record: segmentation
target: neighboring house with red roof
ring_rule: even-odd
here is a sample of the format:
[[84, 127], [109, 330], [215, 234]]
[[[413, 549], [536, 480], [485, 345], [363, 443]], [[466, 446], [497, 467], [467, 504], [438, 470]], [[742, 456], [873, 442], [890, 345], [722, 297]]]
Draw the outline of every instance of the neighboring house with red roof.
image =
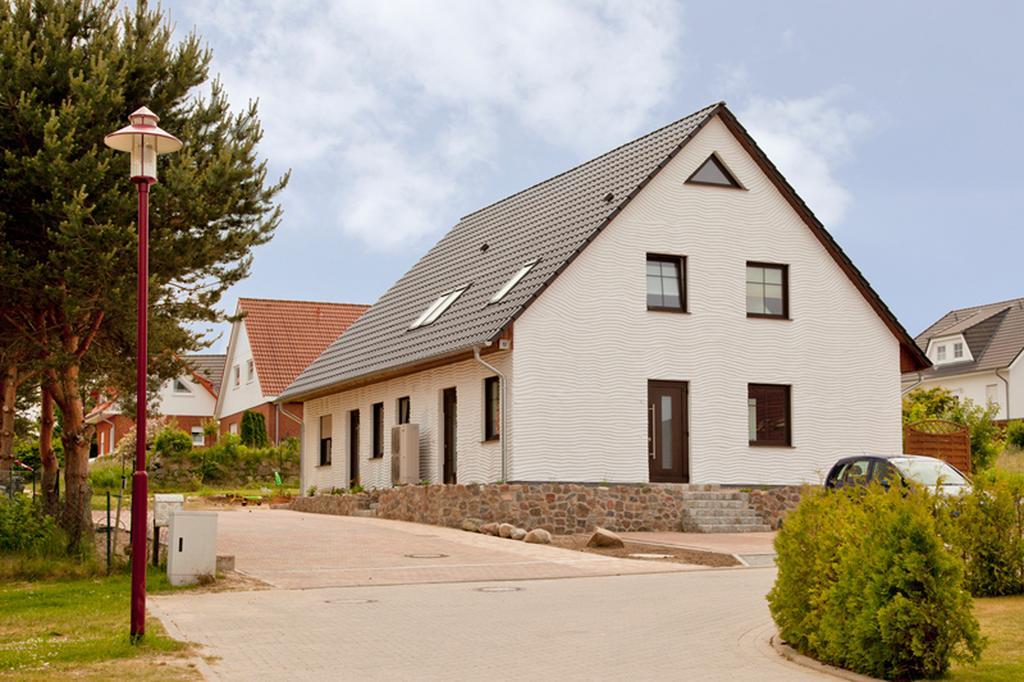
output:
[[502, 481], [675, 482], [734, 484], [785, 484], [820, 481], [837, 458], [854, 453], [899, 453], [902, 449], [899, 373], [923, 370], [930, 362], [855, 266], [723, 103], [717, 103], [464, 217], [277, 398], [305, 404], [302, 484], [322, 490], [359, 483], [370, 488], [393, 483], [392, 426], [419, 425], [395, 429], [403, 466], [419, 465], [411, 480], [464, 484]]
[[295, 378], [353, 323], [369, 306], [356, 304], [249, 298], [239, 298], [235, 313], [239, 319], [232, 324], [228, 349], [223, 368], [223, 386], [219, 394], [215, 413], [219, 421], [221, 433], [239, 433], [242, 416], [246, 410], [263, 414], [267, 427], [269, 442], [276, 444], [285, 438], [301, 436], [302, 404], [297, 402], [276, 405], [274, 401]]
[[1024, 419], [1024, 298], [1010, 300], [950, 311], [918, 335], [916, 341], [933, 363], [933, 368], [903, 374], [904, 391], [944, 387], [961, 398], [969, 398], [978, 405], [995, 404], [998, 408], [996, 419]]
[[[183, 362], [191, 369], [181, 376], [166, 382], [159, 389], [157, 402], [152, 416], [170, 417], [179, 428], [190, 434], [194, 445], [209, 445], [203, 431], [203, 423], [214, 417], [217, 397], [220, 386], [226, 356], [222, 354], [195, 354], [182, 357]], [[104, 400], [86, 416], [86, 422], [95, 425], [95, 439], [98, 455], [110, 454], [120, 440], [134, 425], [134, 420], [122, 414], [116, 400]]]

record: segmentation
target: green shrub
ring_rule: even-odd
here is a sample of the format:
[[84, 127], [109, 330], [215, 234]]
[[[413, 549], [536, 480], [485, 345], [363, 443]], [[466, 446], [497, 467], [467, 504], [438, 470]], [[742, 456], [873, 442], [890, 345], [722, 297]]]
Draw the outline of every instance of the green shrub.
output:
[[974, 477], [972, 491], [948, 502], [945, 536], [965, 563], [965, 586], [975, 596], [1000, 596], [1024, 593], [1024, 475], [989, 471]]
[[241, 442], [245, 445], [251, 447], [263, 448], [268, 446], [268, 439], [265, 419], [262, 413], [253, 412], [248, 410], [243, 413], [240, 430], [241, 434]]
[[192, 443], [190, 435], [184, 431], [177, 428], [168, 426], [158, 430], [154, 437], [153, 444], [153, 451], [159, 456], [173, 458], [179, 457], [190, 452], [192, 448]]
[[67, 545], [66, 538], [57, 526], [53, 518], [42, 513], [40, 503], [32, 501], [28, 496], [19, 495], [12, 498], [0, 497], [0, 553], [8, 553], [31, 557], [41, 557], [58, 556], [64, 554]]
[[[118, 461], [102, 459], [94, 461], [90, 466], [89, 477], [89, 484], [94, 492], [113, 491], [121, 489], [122, 464]], [[133, 469], [130, 465], [124, 472], [124, 476], [131, 477]]]
[[1006, 443], [1018, 449], [1024, 450], [1024, 421], [1018, 420], [1008, 423], [1006, 430]]
[[978, 659], [983, 643], [971, 611], [971, 597], [963, 588], [963, 567], [959, 559], [945, 548], [935, 517], [933, 496], [923, 491], [905, 492], [872, 488], [806, 494], [798, 508], [789, 515], [776, 540], [778, 576], [768, 598], [771, 611], [784, 639], [797, 649], [820, 660], [869, 675], [893, 680], [943, 675], [953, 660], [969, 661]]

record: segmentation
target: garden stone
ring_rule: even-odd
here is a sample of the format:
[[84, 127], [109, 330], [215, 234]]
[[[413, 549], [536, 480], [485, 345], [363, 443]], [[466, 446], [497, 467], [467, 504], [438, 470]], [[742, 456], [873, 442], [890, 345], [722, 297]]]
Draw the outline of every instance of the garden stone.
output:
[[616, 548], [625, 546], [622, 539], [614, 533], [601, 527], [597, 527], [587, 544], [588, 547], [607, 547]]
[[462, 521], [462, 529], [471, 532], [481, 532], [481, 527], [483, 524], [483, 520], [476, 518], [467, 518]]
[[498, 536], [505, 538], [510, 538], [513, 530], [515, 530], [516, 527], [511, 524], [507, 523], [503, 523], [498, 526]]
[[494, 536], [498, 535], [498, 524], [495, 522], [491, 522], [485, 524], [480, 527], [479, 531], [485, 534]]
[[510, 538], [514, 540], [522, 540], [526, 537], [527, 533], [526, 529], [518, 528], [514, 528], [510, 534]]
[[540, 544], [549, 544], [551, 541], [551, 535], [547, 530], [541, 529], [535, 529], [528, 532], [523, 539], [525, 543]]

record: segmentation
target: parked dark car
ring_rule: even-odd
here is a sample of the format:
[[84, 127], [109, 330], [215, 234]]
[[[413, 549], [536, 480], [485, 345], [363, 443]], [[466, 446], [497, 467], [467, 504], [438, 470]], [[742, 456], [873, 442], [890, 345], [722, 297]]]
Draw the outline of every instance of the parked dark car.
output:
[[971, 485], [968, 479], [958, 470], [942, 460], [925, 456], [904, 454], [891, 456], [877, 455], [865, 455], [843, 458], [836, 462], [826, 478], [825, 487], [831, 489], [855, 486], [865, 486], [873, 482], [880, 482], [885, 488], [895, 483], [905, 486], [911, 483], [934, 489], [945, 495], [957, 495], [970, 490]]

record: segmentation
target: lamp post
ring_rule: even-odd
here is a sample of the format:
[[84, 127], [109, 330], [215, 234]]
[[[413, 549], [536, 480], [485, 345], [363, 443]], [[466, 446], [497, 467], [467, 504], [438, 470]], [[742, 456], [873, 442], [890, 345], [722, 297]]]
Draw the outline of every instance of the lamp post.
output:
[[113, 149], [130, 153], [130, 179], [138, 188], [138, 233], [136, 382], [136, 458], [132, 484], [131, 537], [131, 639], [136, 642], [143, 637], [145, 630], [145, 604], [147, 504], [148, 486], [146, 467], [146, 395], [147, 363], [149, 187], [157, 181], [157, 155], [180, 150], [182, 142], [157, 126], [159, 117], [146, 107], [141, 107], [129, 116], [130, 125], [105, 136], [104, 143]]

